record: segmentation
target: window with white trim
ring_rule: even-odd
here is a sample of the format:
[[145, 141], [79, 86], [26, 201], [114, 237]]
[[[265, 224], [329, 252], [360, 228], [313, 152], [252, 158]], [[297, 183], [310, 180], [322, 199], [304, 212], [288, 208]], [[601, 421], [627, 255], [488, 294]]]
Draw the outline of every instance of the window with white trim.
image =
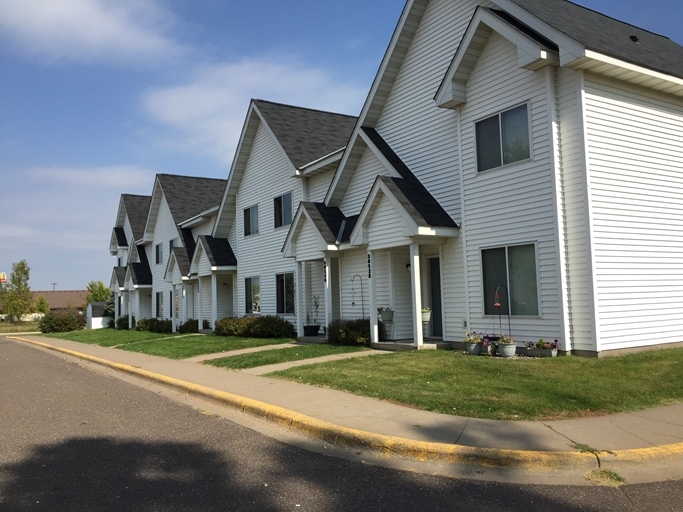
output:
[[276, 228], [292, 224], [292, 193], [288, 193], [281, 196], [274, 198], [274, 227]]
[[475, 123], [476, 136], [477, 166], [478, 171], [483, 171], [520, 161], [530, 159], [530, 141], [529, 128], [528, 105], [524, 104]]
[[294, 273], [276, 274], [276, 314], [295, 314], [294, 298], [295, 296]]
[[155, 246], [155, 258], [156, 264], [160, 264], [163, 263], [163, 245], [160, 243]]
[[[507, 315], [509, 310], [511, 315], [522, 316], [539, 316], [536, 252], [536, 244], [527, 244], [482, 250], [482, 264], [484, 296], [484, 315]], [[500, 307], [495, 306], [500, 303]]]
[[245, 314], [251, 314], [260, 313], [261, 309], [260, 286], [260, 277], [251, 277], [245, 279]]
[[247, 236], [259, 233], [258, 205], [254, 205], [254, 206], [244, 209], [244, 236]]

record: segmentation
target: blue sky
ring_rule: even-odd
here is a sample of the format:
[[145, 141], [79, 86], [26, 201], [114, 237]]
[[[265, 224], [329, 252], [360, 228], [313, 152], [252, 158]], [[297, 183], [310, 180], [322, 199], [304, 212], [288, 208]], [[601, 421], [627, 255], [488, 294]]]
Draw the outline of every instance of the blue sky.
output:
[[[248, 0], [0, 0], [0, 271], [10, 272], [12, 263], [26, 258], [32, 270], [30, 285], [34, 290], [81, 289], [94, 279], [108, 284], [115, 261], [107, 251], [121, 193], [151, 194], [156, 172], [226, 178], [250, 97], [358, 115], [402, 9], [405, 0]], [[683, 45], [683, 2], [679, 0], [581, 0], [577, 3], [669, 37]]]

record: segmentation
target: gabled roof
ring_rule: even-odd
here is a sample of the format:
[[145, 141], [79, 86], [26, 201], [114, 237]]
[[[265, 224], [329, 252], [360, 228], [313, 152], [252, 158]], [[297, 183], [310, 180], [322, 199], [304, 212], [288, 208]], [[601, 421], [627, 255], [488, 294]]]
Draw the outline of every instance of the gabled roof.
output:
[[218, 238], [227, 237], [234, 218], [236, 196], [251, 152], [259, 124], [264, 123], [276, 139], [284, 154], [291, 164], [292, 175], [298, 169], [336, 153], [335, 159], [341, 158], [341, 150], [347, 144], [357, 118], [351, 116], [275, 103], [262, 100], [252, 100], [249, 107], [229, 176], [228, 182], [212, 235]]
[[201, 244], [212, 267], [216, 267], [237, 266], [237, 259], [227, 239], [221, 239], [206, 235], [200, 235], [198, 239], [198, 244]]
[[138, 252], [138, 256], [141, 262], [129, 263], [128, 266], [126, 276], [130, 276], [131, 281], [134, 286], [152, 286], [153, 282], [152, 274], [144, 247], [139, 247]]
[[168, 270], [171, 266], [174, 260], [176, 265], [177, 265], [181, 275], [184, 276], [188, 276], [190, 273], [190, 259], [187, 252], [185, 248], [175, 247], [172, 250], [167, 267], [166, 274], [168, 274]]
[[282, 147], [295, 168], [299, 168], [330, 154], [346, 146], [352, 130], [358, 117], [317, 110], [286, 105], [263, 100], [254, 100], [254, 104]]
[[299, 205], [281, 251], [285, 254], [285, 257], [291, 257], [293, 244], [302, 226], [302, 221], [306, 220], [310, 221], [318, 232], [320, 236], [321, 243], [327, 247], [338, 246], [341, 244], [349, 242], [351, 232], [355, 226], [358, 219], [357, 215], [350, 217], [345, 217], [339, 208], [335, 207], [329, 207], [322, 203], [318, 203], [302, 201]]
[[[509, 0], [534, 16], [581, 44], [587, 49], [639, 66], [683, 79], [683, 47], [666, 37], [604, 15], [566, 0]], [[506, 8], [505, 1], [496, 1], [501, 7]], [[510, 9], [506, 9], [512, 16], [516, 15]], [[660, 12], [664, 17], [667, 12]], [[631, 37], [635, 36], [636, 42]]]
[[128, 246], [128, 242], [126, 238], [125, 232], [123, 227], [115, 227], [114, 230], [114, 234], [116, 238], [117, 243], [119, 247], [126, 247]]
[[145, 225], [148, 216], [151, 200], [151, 196], [136, 195], [130, 194], [122, 194], [120, 204], [116, 227], [123, 227], [126, 214], [130, 223], [134, 238], [133, 242], [142, 239]]
[[220, 203], [227, 181], [220, 179], [164, 174], [158, 174], [156, 177], [149, 214], [146, 221], [144, 232], [147, 239], [151, 240], [153, 228], [157, 218], [162, 196], [166, 199], [174, 222], [177, 226], [186, 220], [196, 216]]
[[123, 288], [125, 283], [126, 270], [126, 266], [117, 266], [113, 268], [111, 284], [115, 284], [119, 288]]

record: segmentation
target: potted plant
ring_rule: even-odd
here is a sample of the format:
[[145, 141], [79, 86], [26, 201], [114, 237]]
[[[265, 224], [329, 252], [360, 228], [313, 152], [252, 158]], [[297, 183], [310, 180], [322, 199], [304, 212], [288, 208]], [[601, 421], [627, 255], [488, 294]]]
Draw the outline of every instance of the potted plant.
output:
[[425, 323], [429, 322], [431, 319], [431, 308], [429, 307], [423, 307], [421, 312], [422, 316], [422, 322]]
[[499, 336], [485, 335], [483, 336], [482, 351], [482, 355], [493, 356], [496, 352], [496, 344], [499, 339]]
[[526, 343], [527, 351], [527, 355], [534, 357], [557, 357], [557, 348], [560, 342], [556, 339], [552, 342], [547, 342], [543, 339], [540, 339], [537, 343], [531, 342]]
[[319, 332], [320, 327], [319, 318], [319, 296], [315, 295], [313, 297], [313, 314], [307, 313], [306, 318], [306, 323], [304, 326], [304, 336], [317, 336]]
[[466, 350], [469, 355], [481, 355], [483, 347], [484, 340], [481, 334], [474, 331], [472, 332], [466, 332], [466, 337], [464, 341], [464, 345]]
[[387, 307], [378, 307], [377, 310], [381, 317], [382, 322], [393, 322], [394, 312], [391, 308]]
[[511, 335], [505, 336], [506, 335], [501, 335], [497, 343], [498, 343], [497, 349], [501, 356], [505, 358], [511, 358], [515, 356], [516, 350], [516, 345]]

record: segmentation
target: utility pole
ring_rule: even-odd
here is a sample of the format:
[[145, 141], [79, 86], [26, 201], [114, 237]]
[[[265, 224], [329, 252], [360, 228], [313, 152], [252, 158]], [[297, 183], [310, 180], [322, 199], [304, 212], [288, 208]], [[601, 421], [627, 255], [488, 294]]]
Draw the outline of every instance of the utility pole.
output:
[[58, 283], [51, 283], [53, 287], [53, 291], [55, 291], [56, 285]]

